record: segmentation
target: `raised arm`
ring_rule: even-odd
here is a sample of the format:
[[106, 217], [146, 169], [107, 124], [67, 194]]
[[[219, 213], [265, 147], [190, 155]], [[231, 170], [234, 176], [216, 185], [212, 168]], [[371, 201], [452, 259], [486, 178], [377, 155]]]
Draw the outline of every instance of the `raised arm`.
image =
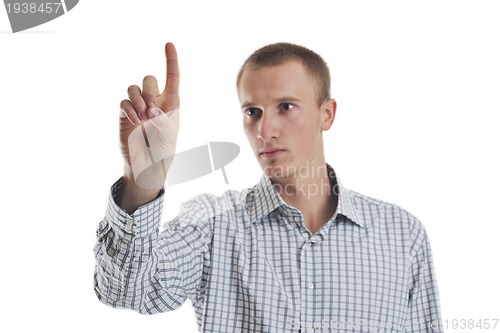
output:
[[157, 80], [152, 76], [145, 76], [142, 89], [134, 85], [128, 88], [129, 99], [121, 102], [120, 141], [125, 164], [123, 177], [112, 186], [105, 218], [99, 224], [94, 252], [96, 260], [94, 279], [94, 289], [99, 300], [114, 307], [132, 309], [141, 313], [149, 314], [172, 310], [179, 307], [188, 297], [196, 302], [202, 277], [204, 262], [209, 261], [212, 218], [211, 200], [193, 200], [182, 206], [179, 214], [163, 231], [159, 232], [164, 197], [160, 195], [175, 148], [179, 124], [179, 72], [175, 47], [167, 42], [165, 49], [167, 64], [167, 79], [164, 91], [159, 95]]

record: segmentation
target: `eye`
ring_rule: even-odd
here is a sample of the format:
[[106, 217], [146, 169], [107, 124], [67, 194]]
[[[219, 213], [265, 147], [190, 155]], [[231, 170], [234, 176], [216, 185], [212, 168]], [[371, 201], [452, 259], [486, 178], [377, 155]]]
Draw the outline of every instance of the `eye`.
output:
[[257, 116], [259, 114], [260, 110], [258, 108], [254, 108], [253, 107], [249, 108], [245, 110], [245, 114], [251, 117]]
[[290, 103], [281, 103], [279, 106], [280, 109], [282, 110], [289, 111], [294, 108], [294, 105]]

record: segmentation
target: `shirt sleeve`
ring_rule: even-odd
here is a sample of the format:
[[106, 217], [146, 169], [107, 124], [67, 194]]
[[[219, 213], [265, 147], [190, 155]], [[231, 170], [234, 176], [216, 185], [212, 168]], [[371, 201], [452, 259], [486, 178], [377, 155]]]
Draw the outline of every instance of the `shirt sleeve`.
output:
[[209, 259], [209, 247], [211, 235], [211, 224], [205, 208], [196, 200], [190, 201], [182, 206], [179, 214], [161, 233], [159, 232], [164, 196], [163, 189], [155, 200], [140, 207], [131, 216], [116, 204], [115, 198], [122, 184], [122, 178], [112, 186], [105, 218], [99, 223], [94, 251], [96, 262], [94, 277], [94, 290], [99, 300], [105, 304], [118, 308], [128, 308], [144, 314], [152, 314], [176, 309], [189, 297], [195, 302], [203, 298], [201, 285], [204, 261]]
[[407, 329], [408, 332], [424, 332], [431, 333], [444, 332], [442, 322], [437, 281], [434, 269], [432, 253], [429, 239], [425, 231], [422, 226], [421, 233], [423, 236], [411, 266], [410, 286], [409, 295]]

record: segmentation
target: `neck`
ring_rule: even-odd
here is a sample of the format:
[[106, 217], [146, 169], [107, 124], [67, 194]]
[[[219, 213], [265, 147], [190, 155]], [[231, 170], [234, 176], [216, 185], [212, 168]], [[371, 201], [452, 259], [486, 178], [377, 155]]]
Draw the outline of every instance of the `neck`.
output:
[[328, 174], [328, 170], [325, 163], [320, 166], [310, 166], [303, 168], [299, 174], [294, 174], [290, 175], [286, 178], [274, 179], [272, 180], [279, 194], [287, 204], [300, 210], [304, 217], [305, 226], [313, 233], [320, 229], [333, 215], [337, 206], [337, 197], [332, 188]]

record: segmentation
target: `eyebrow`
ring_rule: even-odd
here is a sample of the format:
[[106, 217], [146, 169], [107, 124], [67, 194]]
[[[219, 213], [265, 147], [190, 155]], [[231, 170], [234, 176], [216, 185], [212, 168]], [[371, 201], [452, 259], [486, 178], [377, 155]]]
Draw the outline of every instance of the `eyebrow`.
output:
[[[273, 100], [274, 103], [293, 102], [300, 102], [300, 99], [297, 98], [292, 96], [284, 96]], [[256, 104], [250, 101], [247, 101], [241, 105], [241, 108], [244, 108], [253, 105], [255, 105]]]

